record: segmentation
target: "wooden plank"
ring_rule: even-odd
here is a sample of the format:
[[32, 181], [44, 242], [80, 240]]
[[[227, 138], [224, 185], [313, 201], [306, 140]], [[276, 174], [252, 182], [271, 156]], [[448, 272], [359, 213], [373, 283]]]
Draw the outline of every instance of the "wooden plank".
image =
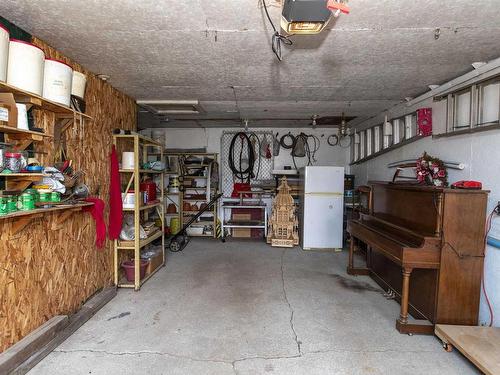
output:
[[50, 341], [35, 351], [28, 353], [24, 360], [15, 367], [11, 374], [20, 375], [26, 374], [30, 370], [75, 332], [79, 328], [101, 309], [107, 303], [116, 296], [117, 292], [115, 287], [108, 287], [95, 295], [86, 302], [78, 312], [71, 316], [67, 317], [67, 323], [63, 329], [58, 332]]
[[470, 326], [442, 325], [438, 324], [435, 328], [435, 334], [446, 344], [450, 344], [454, 346], [480, 370], [487, 375], [495, 375], [500, 374], [500, 328], [492, 327]]
[[0, 354], [0, 374], [7, 374], [13, 371], [30, 357], [33, 353], [38, 351], [48, 344], [57, 334], [69, 324], [69, 320], [67, 316], [59, 315], [54, 317], [32, 332], [7, 350]]
[[62, 104], [51, 101], [33, 93], [28, 92], [3, 82], [0, 82], [0, 92], [12, 93], [15, 97], [20, 99], [20, 101], [28, 102], [42, 109], [47, 110], [59, 114], [69, 114], [73, 116], [74, 114], [81, 115], [87, 118], [91, 118], [89, 116], [75, 111], [69, 107]]
[[0, 128], [0, 133], [9, 134], [24, 135], [37, 136], [49, 138], [52, 138], [52, 136], [48, 134], [45, 133], [28, 130], [20, 129], [4, 125], [1, 124], [4, 122], [0, 122]]
[[0, 220], [11, 219], [26, 216], [36, 215], [41, 214], [64, 210], [75, 210], [80, 209], [84, 207], [92, 206], [94, 203], [79, 203], [81, 204], [71, 205], [68, 204], [64, 205], [58, 205], [54, 207], [48, 208], [40, 208], [33, 210], [19, 211], [2, 216], [0, 216]]

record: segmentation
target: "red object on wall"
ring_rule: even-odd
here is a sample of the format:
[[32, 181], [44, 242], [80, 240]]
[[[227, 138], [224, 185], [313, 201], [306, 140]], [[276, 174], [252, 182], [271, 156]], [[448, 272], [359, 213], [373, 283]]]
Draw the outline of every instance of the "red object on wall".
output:
[[416, 111], [417, 113], [417, 122], [418, 134], [421, 136], [428, 136], [432, 135], [432, 108], [421, 108]]
[[231, 195], [231, 197], [235, 198], [239, 198], [240, 196], [239, 192], [250, 192], [247, 194], [243, 194], [244, 199], [245, 198], [250, 198], [252, 197], [251, 190], [251, 185], [248, 183], [234, 183], [233, 187], [233, 191]]
[[110, 239], [116, 239], [118, 238], [122, 227], [123, 211], [119, 167], [118, 159], [115, 146], [113, 144], [110, 159], [110, 183], [109, 194], [110, 210], [108, 218], [108, 235]]
[[147, 198], [146, 199], [146, 203], [150, 203], [156, 200], [156, 183], [155, 183], [151, 180], [146, 180], [140, 184], [140, 189], [141, 191], [145, 191], [146, 193]]

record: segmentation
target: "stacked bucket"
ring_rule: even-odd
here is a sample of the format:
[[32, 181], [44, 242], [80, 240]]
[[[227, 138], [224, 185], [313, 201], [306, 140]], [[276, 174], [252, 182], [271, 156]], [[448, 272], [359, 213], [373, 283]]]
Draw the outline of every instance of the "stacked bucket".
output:
[[0, 24], [0, 81], [17, 88], [37, 95], [49, 100], [69, 107], [71, 102], [71, 95], [83, 100], [86, 82], [86, 75], [75, 71], [68, 65], [62, 61], [46, 58], [44, 52], [38, 47], [26, 41], [10, 38], [9, 30]]

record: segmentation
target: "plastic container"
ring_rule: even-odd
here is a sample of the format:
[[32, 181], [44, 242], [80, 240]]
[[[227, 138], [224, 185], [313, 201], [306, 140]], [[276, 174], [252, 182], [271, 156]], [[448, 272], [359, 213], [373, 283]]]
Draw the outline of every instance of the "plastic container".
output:
[[125, 208], [131, 208], [131, 209], [135, 208], [135, 196], [134, 192], [129, 190], [129, 192], [127, 193], [122, 193], [122, 207]]
[[124, 169], [134, 169], [134, 164], [135, 156], [134, 152], [123, 152], [122, 155], [122, 164], [121, 168]]
[[17, 127], [18, 129], [29, 130], [28, 121], [27, 108], [26, 104], [16, 103], [17, 111], [18, 114], [17, 119]]
[[5, 167], [5, 150], [0, 144], [0, 172], [2, 172]]
[[5, 82], [7, 78], [8, 53], [9, 51], [9, 32], [4, 26], [0, 24], [0, 81]]
[[22, 157], [21, 153], [10, 152], [6, 152], [5, 155], [5, 168], [10, 170], [13, 173], [19, 173], [22, 168], [22, 162], [21, 157]]
[[43, 93], [43, 97], [49, 100], [68, 106], [70, 106], [72, 85], [73, 71], [71, 67], [62, 61], [46, 58], [44, 66]]
[[8, 60], [7, 77], [7, 83], [18, 88], [38, 95], [42, 95], [44, 68], [45, 56], [43, 51], [39, 48], [30, 43], [14, 39], [10, 39], [9, 46]]
[[[127, 281], [131, 282], [135, 282], [135, 263], [132, 259], [131, 261], [125, 261], [122, 263], [122, 267], [124, 270]], [[141, 260], [140, 263], [140, 279], [143, 279], [145, 275], [147, 267], [149, 263], [149, 262], [145, 260]]]
[[72, 79], [71, 95], [83, 100], [84, 99], [86, 84], [87, 76], [82, 73], [73, 70]]

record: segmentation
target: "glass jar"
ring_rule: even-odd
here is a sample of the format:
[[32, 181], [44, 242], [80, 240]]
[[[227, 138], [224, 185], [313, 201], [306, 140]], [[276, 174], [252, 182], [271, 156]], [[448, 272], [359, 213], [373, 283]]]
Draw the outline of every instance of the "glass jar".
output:
[[13, 173], [18, 173], [21, 171], [22, 167], [21, 153], [13, 152], [6, 152], [5, 155], [5, 168], [10, 170]]

